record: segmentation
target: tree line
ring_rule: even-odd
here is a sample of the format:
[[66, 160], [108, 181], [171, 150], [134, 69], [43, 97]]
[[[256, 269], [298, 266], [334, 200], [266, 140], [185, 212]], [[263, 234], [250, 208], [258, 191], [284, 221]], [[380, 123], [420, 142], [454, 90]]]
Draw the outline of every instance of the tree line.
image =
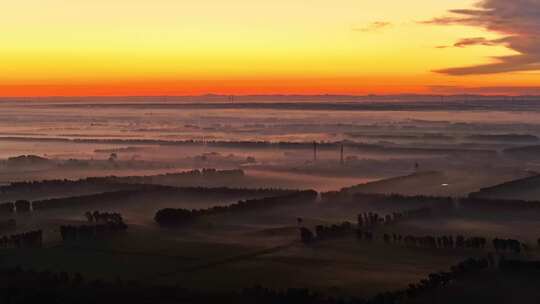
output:
[[0, 186], [0, 194], [4, 195], [8, 195], [19, 192], [26, 192], [56, 189], [65, 190], [66, 187], [73, 188], [73, 187], [90, 186], [109, 184], [159, 184], [164, 181], [174, 181], [179, 182], [185, 180], [189, 180], [195, 177], [203, 177], [207, 178], [218, 177], [241, 177], [245, 175], [243, 170], [239, 169], [223, 170], [218, 170], [210, 168], [196, 169], [182, 172], [140, 176], [118, 176], [88, 177], [75, 180], [63, 179], [56, 179], [37, 181], [13, 182], [8, 185]]
[[[124, 184], [127, 189], [96, 194], [54, 199], [37, 200], [32, 202], [28, 200], [19, 200], [15, 202], [0, 203], [0, 214], [11, 214], [15, 212], [27, 212], [31, 210], [37, 210], [68, 207], [76, 205], [97, 204], [105, 200], [115, 200], [146, 195], [150, 196], [154, 195], [166, 197], [173, 195], [209, 195], [218, 199], [238, 195], [247, 194], [257, 196], [279, 195], [292, 192], [290, 190], [274, 189], [244, 189], [223, 187], [217, 188], [193, 187], [176, 187], [146, 184], [137, 184], [137, 189], [132, 189], [133, 184]], [[359, 201], [372, 203], [380, 206], [384, 204], [413, 206], [417, 205], [430, 206], [435, 206], [439, 209], [452, 208], [454, 203], [453, 199], [449, 197], [421, 196], [408, 196], [396, 194], [362, 193], [352, 193], [347, 190], [329, 192], [321, 193], [322, 202], [334, 204], [355, 204]], [[517, 200], [498, 200], [469, 197], [457, 199], [457, 203], [462, 207], [475, 209], [482, 208], [493, 208], [514, 210], [521, 209], [540, 208], [540, 202], [536, 202]], [[109, 183], [119, 186], [123, 185], [112, 181], [121, 181], [123, 177], [106, 177], [102, 182], [109, 178]], [[140, 177], [142, 181], [156, 177]], [[185, 173], [194, 175], [201, 174], [212, 174], [210, 173], [199, 173], [204, 171], [197, 173]], [[102, 178], [89, 178], [88, 181], [99, 180]], [[132, 178], [136, 181], [139, 177], [128, 177], [126, 181]]]
[[122, 232], [127, 230], [128, 226], [124, 221], [122, 216], [118, 213], [112, 213], [95, 211], [93, 212], [86, 212], [85, 215], [88, 221], [92, 223], [91, 225], [64, 225], [60, 226], [60, 233], [63, 241], [85, 240], [98, 239], [102, 239], [117, 233]]
[[321, 193], [321, 197], [324, 202], [335, 204], [351, 204], [355, 205], [359, 202], [366, 203], [371, 203], [376, 206], [387, 205], [394, 205], [398, 204], [401, 206], [409, 206], [409, 208], [413, 208], [416, 206], [427, 207], [432, 205], [437, 206], [452, 206], [453, 199], [450, 197], [415, 195], [412, 196], [397, 194], [371, 193], [355, 192], [349, 188], [345, 188], [339, 191], [332, 191]]
[[339, 191], [333, 191], [322, 193], [321, 196], [324, 202], [339, 204], [356, 204], [359, 202], [366, 203], [370, 203], [374, 205], [388, 205], [417, 206], [419, 205], [437, 207], [438, 210], [452, 209], [458, 203], [460, 207], [473, 210], [481, 210], [490, 209], [515, 211], [516, 210], [540, 209], [540, 201], [514, 200], [500, 199], [482, 198], [478, 197], [473, 193], [467, 197], [456, 198], [440, 196], [411, 195], [354, 192], [354, 187], [351, 188], [345, 188]]
[[32, 211], [32, 204], [30, 201], [26, 200], [18, 200], [14, 202], [10, 202], [2, 203], [0, 205], [0, 214], [11, 214], [16, 212], [19, 213], [24, 213]]
[[[307, 243], [317, 240], [322, 240], [342, 237], [356, 233], [359, 239], [373, 240], [373, 234], [370, 230], [375, 228], [379, 225], [390, 225], [400, 221], [413, 218], [429, 216], [432, 213], [430, 208], [424, 207], [387, 214], [383, 216], [376, 212], [365, 212], [357, 215], [357, 226], [353, 225], [351, 222], [345, 221], [340, 224], [324, 225], [316, 225], [314, 234], [310, 229], [304, 227], [300, 227], [300, 238], [302, 242]], [[298, 223], [302, 223], [301, 218]]]
[[37, 230], [18, 234], [13, 234], [8, 236], [4, 236], [0, 237], [0, 248], [30, 248], [41, 247], [43, 243], [43, 234], [42, 230]]
[[257, 197], [261, 197], [271, 195], [280, 195], [293, 192], [291, 190], [275, 189], [269, 188], [249, 189], [222, 187], [215, 188], [197, 187], [178, 187], [155, 185], [138, 185], [137, 189], [124, 190], [71, 197], [40, 200], [33, 201], [23, 200], [19, 200], [14, 203], [10, 202], [0, 204], [0, 213], [9, 214], [23, 212], [36, 211], [49, 209], [102, 204], [103, 202], [124, 201], [132, 199], [139, 200], [145, 197], [150, 197], [153, 199], [167, 199], [175, 196], [190, 197], [199, 197], [203, 196], [210, 199], [228, 199], [246, 195]]
[[[436, 249], [485, 249], [488, 244], [488, 238], [479, 236], [467, 237], [461, 235], [453, 236], [449, 235], [437, 236], [424, 236], [404, 235], [397, 233], [383, 233], [382, 240], [387, 244], [398, 244], [413, 247]], [[375, 233], [371, 230], [374, 226], [365, 225], [366, 221], [362, 220], [363, 226], [359, 224], [355, 227], [352, 223], [345, 221], [340, 224], [326, 225], [316, 225], [314, 234], [310, 229], [304, 227], [300, 227], [300, 240], [304, 243], [310, 243], [314, 241], [332, 239], [348, 236], [355, 234], [358, 240], [371, 241], [379, 239]], [[491, 242], [494, 250], [498, 252], [510, 252], [518, 254], [530, 248], [526, 244], [518, 240], [510, 239], [494, 238]], [[370, 218], [375, 219], [378, 217], [372, 214]], [[367, 214], [369, 219], [369, 212]]]
[[431, 208], [423, 207], [424, 208], [419, 208], [407, 210], [399, 212], [393, 212], [384, 216], [376, 212], [365, 212], [357, 215], [357, 224], [359, 228], [366, 227], [373, 227], [379, 225], [390, 225], [400, 221], [409, 219], [426, 217], [430, 216], [432, 211]]
[[192, 183], [194, 179], [202, 178], [205, 179], [214, 179], [218, 178], [221, 179], [225, 178], [230, 179], [244, 177], [245, 175], [244, 171], [240, 169], [218, 170], [211, 168], [206, 168], [202, 169], [196, 169], [184, 172], [160, 174], [144, 176], [121, 176], [123, 177], [111, 176], [96, 179], [103, 179], [109, 183], [147, 184], [159, 184], [176, 185], [187, 182]]
[[[466, 237], [462, 235], [452, 236], [447, 235], [439, 236], [424, 236], [404, 235], [393, 233], [384, 233], [382, 238], [386, 244], [402, 244], [408, 246], [435, 249], [484, 249], [489, 245], [488, 238], [476, 236], [472, 237]], [[518, 254], [525, 250], [529, 249], [525, 243], [514, 239], [509, 239], [493, 238], [491, 243], [496, 252], [512, 252]], [[375, 240], [374, 233], [357, 229], [357, 236], [359, 240]]]
[[227, 206], [216, 206], [205, 209], [185, 209], [181, 208], [177, 209], [169, 208], [158, 210], [155, 215], [154, 219], [160, 226], [167, 227], [175, 227], [184, 225], [202, 216], [231, 212], [247, 211], [254, 210], [261, 208], [269, 208], [281, 206], [287, 206], [297, 204], [301, 204], [314, 202], [318, 194], [312, 190], [307, 190], [303, 191], [296, 191], [288, 194], [257, 199], [243, 200]]
[[459, 235], [455, 237], [446, 235], [435, 237], [437, 236], [425, 236], [403, 235], [394, 233], [390, 234], [386, 232], [383, 236], [384, 242], [388, 244], [401, 244], [413, 247], [420, 247], [434, 249], [484, 249], [487, 243], [487, 239], [483, 237], [466, 237]]
[[107, 222], [119, 223], [123, 223], [124, 221], [122, 215], [119, 213], [111, 213], [107, 212], [93, 211], [94, 212], [87, 211], [86, 213], [85, 211], [85, 216], [88, 222], [93, 222], [97, 223], [102, 222], [109, 223]]

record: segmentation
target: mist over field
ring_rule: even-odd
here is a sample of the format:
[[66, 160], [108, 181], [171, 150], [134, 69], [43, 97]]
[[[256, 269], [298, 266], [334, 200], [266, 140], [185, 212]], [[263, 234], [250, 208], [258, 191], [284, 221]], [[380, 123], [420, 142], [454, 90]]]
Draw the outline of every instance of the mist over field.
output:
[[247, 1], [243, 0], [97, 0], [21, 0], [1, 2], [0, 24], [0, 304], [484, 304], [540, 304], [540, 32], [540, 0], [308, 0]]
[[[296, 296], [298, 291], [311, 300], [292, 300], [285, 303], [322, 303], [332, 297], [358, 303], [429, 303], [434, 296], [446, 300], [436, 303], [451, 303], [452, 299], [482, 299], [482, 289], [504, 282], [498, 293], [505, 294], [537, 268], [540, 209], [540, 107], [528, 99], [509, 104], [499, 101], [469, 100], [444, 103], [440, 101], [304, 101], [292, 103], [281, 97], [277, 103], [254, 101], [193, 103], [137, 99], [78, 100], [52, 99], [3, 101], [0, 107], [0, 267], [21, 267], [20, 280], [33, 280], [32, 270], [67, 274], [81, 288], [102, 283], [106, 291], [127, 292], [158, 301], [158, 296], [149, 286], [137, 291], [123, 283], [168, 287], [181, 286], [190, 291], [171, 291], [170, 298], [185, 297], [208, 304], [213, 296], [227, 297], [236, 301], [272, 301]], [[536, 288], [520, 286], [526, 302], [537, 297]], [[67, 298], [77, 299], [77, 291], [62, 292]]]

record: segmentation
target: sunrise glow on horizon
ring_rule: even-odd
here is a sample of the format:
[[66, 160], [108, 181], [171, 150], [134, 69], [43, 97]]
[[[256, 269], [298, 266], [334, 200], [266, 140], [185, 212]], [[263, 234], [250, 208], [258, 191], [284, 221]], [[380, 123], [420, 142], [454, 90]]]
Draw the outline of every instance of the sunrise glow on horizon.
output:
[[532, 47], [537, 41], [536, 23], [516, 14], [526, 25], [514, 32], [491, 26], [485, 16], [452, 10], [492, 10], [496, 13], [507, 8], [497, 6], [500, 1], [490, 0], [482, 8], [477, 0], [418, 0], [402, 1], [390, 0], [372, 1], [350, 0], [277, 1], [215, 0], [182, 1], [164, 0], [67, 1], [51, 0], [22, 0], [5, 3], [0, 14], [1, 38], [0, 59], [0, 96], [76, 96], [240, 94], [367, 94], [434, 93], [448, 94], [470, 92], [485, 94], [518, 94], [536, 90], [540, 79], [538, 50]]

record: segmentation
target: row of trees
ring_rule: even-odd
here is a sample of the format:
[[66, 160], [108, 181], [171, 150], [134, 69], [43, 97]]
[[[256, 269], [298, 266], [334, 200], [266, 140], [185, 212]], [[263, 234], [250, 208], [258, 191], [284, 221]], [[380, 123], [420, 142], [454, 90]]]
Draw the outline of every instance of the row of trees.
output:
[[108, 184], [123, 184], [127, 183], [132, 184], [161, 184], [162, 181], [176, 181], [180, 182], [184, 180], [189, 180], [195, 177], [239, 177], [244, 176], [243, 170], [237, 169], [227, 170], [205, 169], [196, 169], [188, 171], [144, 176], [114, 176], [90, 177], [76, 180], [60, 179], [44, 180], [40, 181], [18, 182], [13, 182], [8, 185], [0, 186], [0, 194], [7, 195], [14, 193], [29, 192], [44, 190], [49, 190], [52, 188], [57, 188], [61, 189], [83, 186], [90, 186]]
[[112, 202], [142, 199], [146, 197], [150, 199], [169, 199], [176, 196], [181, 197], [203, 197], [213, 199], [227, 199], [245, 196], [259, 197], [263, 197], [271, 195], [282, 195], [293, 192], [291, 190], [259, 188], [261, 189], [248, 189], [221, 187], [216, 188], [196, 187], [178, 187], [155, 185], [141, 185], [134, 189], [122, 190], [110, 192], [106, 192], [87, 195], [62, 198], [39, 200], [31, 202], [27, 200], [19, 200], [14, 203], [10, 202], [0, 204], [0, 214], [10, 214], [16, 212], [23, 212], [36, 211], [48, 209], [81, 206], [88, 206], [101, 204], [108, 201]]
[[[462, 235], [452, 236], [419, 236], [384, 233], [382, 238], [386, 244], [401, 244], [409, 246], [437, 249], [485, 249], [488, 243], [487, 237], [466, 237]], [[315, 233], [304, 227], [300, 227], [300, 233], [301, 241], [305, 243], [310, 243], [316, 240], [332, 239], [349, 235], [355, 232], [358, 240], [372, 241], [377, 238], [372, 231], [359, 228], [355, 229], [353, 225], [349, 222], [344, 222], [338, 225], [332, 225], [328, 226], [320, 225], [316, 226]], [[492, 240], [493, 247], [497, 252], [504, 251], [508, 251], [520, 254], [522, 249], [526, 249], [526, 245], [517, 240], [511, 239], [502, 239], [496, 238]]]
[[106, 212], [92, 211], [94, 212], [87, 211], [85, 214], [85, 218], [86, 216], [88, 222], [103, 223], [110, 223], [108, 222], [117, 223], [123, 223], [124, 221], [122, 215], [119, 213], [112, 213]]
[[514, 239], [504, 239], [494, 238], [492, 242], [494, 247], [496, 251], [511, 251], [515, 253], [520, 253], [522, 249], [527, 247], [519, 241]]
[[[431, 213], [431, 208], [418, 208], [399, 212], [393, 212], [385, 216], [384, 217], [375, 212], [365, 212], [357, 216], [357, 220], [358, 222], [356, 227], [351, 223], [347, 221], [337, 224], [327, 226], [323, 225], [316, 225], [314, 234], [310, 229], [303, 227], [300, 228], [300, 237], [302, 242], [307, 243], [317, 240], [322, 240], [346, 236], [356, 232], [357, 237], [360, 239], [373, 240], [373, 233], [368, 229], [372, 229], [379, 225], [389, 225], [401, 220], [413, 218], [429, 216]], [[302, 223], [301, 219], [299, 219], [299, 223]]]
[[43, 243], [43, 234], [42, 230], [38, 230], [34, 231], [31, 231], [23, 233], [0, 237], [0, 248], [26, 248], [41, 247]]
[[245, 175], [244, 171], [240, 169], [224, 170], [220, 170], [205, 168], [200, 170], [196, 169], [184, 172], [160, 174], [156, 175], [142, 176], [124, 176], [120, 177], [114, 176], [99, 178], [111, 183], [147, 184], [177, 185], [186, 184], [186, 183], [193, 184], [194, 179], [221, 179], [225, 178], [230, 179], [239, 178]]
[[11, 214], [16, 212], [19, 213], [23, 213], [30, 212], [32, 209], [32, 204], [30, 201], [26, 200], [18, 200], [14, 202], [9, 202], [1, 203], [0, 206], [0, 214]]
[[397, 206], [401, 207], [405, 206], [409, 206], [409, 208], [422, 207], [434, 205], [439, 207], [448, 206], [448, 207], [452, 206], [453, 200], [451, 197], [417, 195], [411, 196], [396, 194], [372, 193], [355, 192], [354, 187], [350, 188], [345, 188], [340, 191], [334, 191], [326, 192], [321, 194], [322, 200], [330, 204], [351, 204], [356, 205], [360, 202], [363, 204], [369, 203], [375, 206]]
[[453, 208], [455, 203], [459, 204], [462, 208], [478, 210], [492, 209], [501, 210], [507, 210], [514, 211], [519, 210], [540, 209], [540, 201], [513, 200], [484, 198], [479, 197], [474, 192], [468, 197], [459, 198], [454, 203], [454, 199], [450, 197], [416, 195], [412, 196], [397, 194], [371, 193], [356, 193], [354, 187], [336, 191], [322, 193], [323, 200], [329, 203], [352, 204], [356, 204], [359, 202], [366, 203], [370, 203], [374, 205], [399, 205], [404, 206], [408, 205], [419, 206], [435, 206], [440, 210]]
[[350, 234], [354, 231], [354, 227], [352, 223], [346, 221], [338, 225], [329, 225], [331, 226], [317, 225], [315, 228], [315, 234], [309, 229], [304, 227], [300, 227], [300, 233], [301, 241], [306, 244], [318, 240], [332, 239], [342, 237]]
[[472, 237], [466, 238], [461, 235], [455, 237], [451, 236], [442, 236], [438, 237], [430, 236], [413, 236], [411, 235], [403, 236], [399, 234], [384, 234], [383, 238], [386, 243], [390, 243], [403, 244], [408, 246], [412, 246], [436, 249], [450, 249], [454, 248], [459, 249], [484, 249], [487, 243], [486, 237]]
[[[466, 237], [462, 235], [452, 236], [442, 236], [438, 237], [432, 236], [418, 236], [408, 235], [404, 236], [395, 233], [391, 234], [385, 233], [383, 237], [384, 242], [388, 244], [403, 244], [408, 246], [412, 246], [436, 249], [485, 249], [488, 243], [488, 239], [484, 237]], [[521, 253], [522, 250], [527, 248], [525, 244], [515, 239], [502, 239], [496, 238], [492, 240], [493, 247], [497, 252], [504, 251], [508, 251], [516, 253]], [[358, 239], [362, 239], [373, 240], [373, 233], [368, 231], [363, 231], [359, 229], [357, 232]]]
[[261, 208], [270, 208], [280, 206], [287, 206], [297, 204], [313, 203], [317, 197], [317, 192], [310, 190], [305, 191], [296, 191], [292, 193], [284, 195], [257, 199], [243, 200], [227, 206], [217, 206], [206, 209], [195, 209], [191, 210], [187, 209], [176, 209], [168, 208], [159, 210], [155, 215], [154, 219], [160, 226], [169, 227], [176, 227], [184, 225], [191, 222], [199, 217], [204, 216], [228, 212], [241, 212], [255, 210]]
[[436, 206], [438, 210], [443, 210], [453, 208], [455, 203], [459, 204], [462, 208], [477, 210], [493, 209], [498, 210], [509, 210], [514, 211], [519, 210], [540, 209], [540, 202], [536, 201], [516, 200], [481, 198], [476, 193], [472, 193], [469, 197], [465, 197], [455, 200], [450, 197], [416, 195], [412, 196], [397, 194], [369, 193], [355, 192], [360, 190], [356, 190], [354, 186], [350, 188], [345, 188], [340, 191], [332, 191], [321, 194], [323, 201], [336, 204], [357, 204], [358, 202], [369, 203], [375, 205], [427, 206]]
[[366, 212], [362, 213], [357, 216], [357, 223], [359, 228], [366, 227], [372, 227], [378, 225], [388, 225], [393, 224], [399, 221], [409, 219], [423, 217], [427, 217], [431, 215], [431, 209], [427, 207], [423, 207], [404, 211], [400, 212], [392, 212], [391, 214], [387, 214], [383, 216], [376, 212]]

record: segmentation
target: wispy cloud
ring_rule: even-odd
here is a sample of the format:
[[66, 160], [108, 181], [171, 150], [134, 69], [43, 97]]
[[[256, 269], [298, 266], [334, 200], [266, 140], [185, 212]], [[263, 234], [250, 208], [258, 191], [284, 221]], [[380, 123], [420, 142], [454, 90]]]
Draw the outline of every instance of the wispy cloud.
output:
[[464, 38], [459, 40], [452, 45], [443, 45], [437, 46], [434, 48], [443, 49], [452, 47], [459, 48], [464, 48], [474, 46], [493, 46], [502, 45], [506, 44], [506, 39], [487, 39], [483, 37], [475, 37], [471, 38]]
[[436, 71], [440, 73], [452, 75], [486, 74], [510, 72], [540, 70], [540, 0], [484, 0], [477, 3], [475, 9], [458, 9], [449, 11], [449, 15], [422, 22], [426, 24], [439, 25], [464, 25], [480, 27], [490, 31], [502, 34], [505, 38], [494, 40], [490, 40], [480, 37], [462, 39], [455, 43], [455, 47], [465, 47], [475, 45], [493, 46], [502, 44], [519, 53], [515, 55], [494, 57], [494, 63], [471, 66], [450, 68]]
[[452, 86], [429, 86], [431, 91], [436, 94], [476, 94], [499, 95], [533, 95], [537, 96], [540, 95], [540, 87], [536, 87], [504, 86], [482, 87], [474, 87]]
[[460, 40], [454, 44], [454, 47], [458, 47], [462, 48], [472, 46], [479, 46], [477, 45], [484, 46], [492, 46], [499, 45], [505, 42], [504, 41], [504, 40], [499, 39], [495, 40], [491, 40], [481, 37], [476, 37], [472, 38], [465, 38]]
[[388, 28], [392, 26], [392, 23], [384, 21], [375, 21], [377, 22], [373, 22], [365, 26], [361, 27], [357, 27], [353, 28], [353, 31], [362, 32], [372, 32], [379, 31], [383, 29]]

